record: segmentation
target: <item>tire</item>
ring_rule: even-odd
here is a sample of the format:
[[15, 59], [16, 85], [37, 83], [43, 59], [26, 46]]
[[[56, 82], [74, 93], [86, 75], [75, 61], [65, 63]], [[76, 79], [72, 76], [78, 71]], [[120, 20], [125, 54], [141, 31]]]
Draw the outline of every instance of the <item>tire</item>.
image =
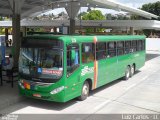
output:
[[79, 100], [82, 101], [86, 99], [87, 99], [87, 98], [89, 94], [89, 85], [88, 81], [85, 81], [85, 83], [83, 85], [81, 93], [81, 96], [78, 97]]
[[133, 76], [135, 72], [135, 68], [133, 64], [130, 69], [130, 77], [132, 77]]
[[130, 77], [130, 67], [128, 65], [125, 72], [124, 80], [128, 80]]

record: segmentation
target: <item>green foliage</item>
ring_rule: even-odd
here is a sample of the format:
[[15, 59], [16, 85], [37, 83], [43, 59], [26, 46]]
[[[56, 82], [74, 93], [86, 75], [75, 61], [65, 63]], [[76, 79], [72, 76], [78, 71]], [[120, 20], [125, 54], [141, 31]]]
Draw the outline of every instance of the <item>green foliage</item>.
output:
[[[7, 21], [12, 19], [8, 17], [4, 17], [0, 16], [0, 21]], [[0, 35], [4, 35], [5, 33], [5, 28], [0, 27]], [[10, 27], [8, 31], [11, 32], [12, 30]]]
[[[5, 28], [1, 27], [0, 28], [0, 35], [5, 35]], [[11, 34], [12, 32], [12, 28], [8, 28], [8, 33]]]
[[[158, 1], [158, 2], [146, 4], [143, 5], [142, 8], [138, 8], [145, 11], [156, 15], [159, 16], [158, 20], [160, 20], [160, 1]], [[131, 18], [131, 20], [138, 20], [142, 19], [146, 19], [148, 18], [144, 18], [140, 16], [136, 15], [132, 15]], [[151, 32], [153, 33], [157, 32], [153, 30], [149, 30], [145, 29], [147, 30], [143, 30], [143, 33], [147, 36], [149, 36]]]
[[4, 29], [5, 28], [0, 28], [0, 35], [4, 35], [5, 34]]
[[34, 31], [37, 32], [44, 32], [45, 31], [44, 28], [34, 28]]
[[154, 31], [152, 30], [144, 29], [143, 31], [144, 35], [148, 37], [150, 35], [151, 31]]
[[0, 21], [4, 20], [3, 19], [1, 15], [0, 17]]
[[[156, 15], [159, 16], [158, 20], [160, 20], [160, 1], [158, 1], [158, 2], [146, 4], [143, 5], [142, 8], [138, 8], [145, 11]], [[143, 19], [147, 19], [136, 15], [132, 15], [131, 18], [132, 20]]]
[[[146, 4], [143, 5], [141, 9], [145, 11], [149, 12], [158, 16], [160, 16], [160, 1], [158, 1], [158, 2]], [[160, 19], [159, 18], [159, 20], [160, 20]]]
[[79, 20], [83, 18], [82, 17], [86, 14], [88, 13], [84, 12], [81, 12], [83, 13], [78, 14], [78, 18]]
[[45, 32], [45, 29], [40, 27], [36, 27], [34, 28], [29, 28], [28, 27], [27, 32]]
[[130, 20], [130, 16], [126, 14], [123, 14], [113, 15], [109, 13], [110, 14], [107, 14], [105, 15], [108, 21], [109, 20]]
[[[146, 4], [143, 5], [141, 9], [145, 11], [149, 12], [158, 16], [159, 16], [158, 20], [160, 20], [160, 1], [158, 1], [158, 2]], [[151, 32], [155, 33], [157, 31], [151, 30], [143, 30], [144, 34], [147, 36], [149, 36]]]
[[[92, 10], [87, 13], [83, 13], [82, 20], [105, 20], [106, 18], [102, 13], [100, 10]], [[88, 33], [94, 32], [94, 28], [87, 28], [86, 31]], [[99, 28], [98, 27], [97, 32], [101, 32], [105, 30], [103, 28]]]
[[140, 16], [135, 15], [131, 15], [130, 19], [133, 20], [139, 20], [140, 18]]
[[92, 10], [88, 13], [86, 14], [81, 18], [84, 20], [105, 20], [106, 18], [105, 17], [100, 10]]

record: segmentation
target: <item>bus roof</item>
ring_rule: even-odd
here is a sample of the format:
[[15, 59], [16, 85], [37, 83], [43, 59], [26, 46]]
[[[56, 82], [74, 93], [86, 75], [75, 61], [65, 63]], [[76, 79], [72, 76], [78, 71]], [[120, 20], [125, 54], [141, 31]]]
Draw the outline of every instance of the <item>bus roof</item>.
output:
[[47, 39], [52, 40], [61, 40], [65, 42], [67, 44], [74, 43], [89, 42], [93, 42], [96, 36], [97, 40], [97, 42], [115, 41], [121, 41], [134, 40], [138, 40], [143, 39], [143, 41], [146, 37], [143, 35], [34, 35], [25, 37], [27, 39], [35, 39], [40, 40], [38, 39], [49, 40]]

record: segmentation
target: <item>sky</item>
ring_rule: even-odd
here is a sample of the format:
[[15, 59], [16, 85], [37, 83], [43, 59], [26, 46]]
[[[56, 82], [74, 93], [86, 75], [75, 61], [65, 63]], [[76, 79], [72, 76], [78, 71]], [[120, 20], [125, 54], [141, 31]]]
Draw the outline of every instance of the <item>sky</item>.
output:
[[[141, 8], [143, 4], [152, 3], [159, 1], [160, 0], [113, 0], [113, 1], [121, 3], [131, 7], [137, 8]], [[119, 11], [105, 9], [101, 9], [97, 8], [97, 10], [101, 10], [104, 15], [107, 13], [116, 14], [120, 13]], [[48, 14], [53, 13], [54, 14], [58, 14], [62, 12], [63, 12], [67, 13], [66, 12], [64, 8], [60, 8], [49, 12], [47, 12]], [[83, 8], [82, 7], [81, 12], [86, 12], [88, 8]], [[122, 12], [121, 10], [121, 13], [124, 13], [126, 12]]]

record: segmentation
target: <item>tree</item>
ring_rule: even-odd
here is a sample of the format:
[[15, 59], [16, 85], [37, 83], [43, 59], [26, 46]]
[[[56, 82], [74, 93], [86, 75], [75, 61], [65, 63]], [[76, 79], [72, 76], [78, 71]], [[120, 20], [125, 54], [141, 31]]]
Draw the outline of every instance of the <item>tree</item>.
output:
[[156, 15], [159, 16], [158, 20], [159, 19], [160, 20], [160, 1], [154, 3], [144, 4], [141, 9], [142, 10], [143, 10]]
[[[160, 1], [158, 1], [158, 2], [146, 4], [143, 5], [141, 9], [145, 11], [149, 12], [158, 16], [159, 16], [158, 20], [160, 20]], [[157, 31], [151, 30], [143, 30], [144, 34], [147, 36], [148, 36], [152, 33], [151, 32], [155, 33]]]
[[[100, 10], [92, 10], [87, 13], [84, 13], [83, 17], [82, 15], [82, 20], [105, 20], [106, 18], [102, 13]], [[94, 29], [92, 28], [88, 28], [87, 27], [86, 32], [94, 32]], [[98, 28], [97, 31], [97, 32], [101, 32], [104, 30], [102, 28]]]
[[0, 21], [4, 20], [3, 19], [1, 15], [0, 17]]
[[[159, 16], [158, 20], [160, 20], [160, 1], [158, 1], [158, 2], [146, 4], [142, 5], [142, 7], [138, 9], [141, 9], [142, 10], [156, 15]], [[133, 16], [132, 14], [131, 19], [135, 20], [140, 19], [147, 19], [145, 18], [140, 16], [134, 15]]]
[[[8, 21], [12, 19], [9, 17], [4, 17], [0, 16], [0, 21]], [[0, 28], [0, 35], [4, 35], [5, 33], [5, 28], [1, 27]], [[12, 28], [8, 28], [9, 33], [13, 32], [12, 31]]]
[[105, 15], [107, 20], [129, 20], [130, 19], [130, 15], [126, 14], [119, 14], [121, 13], [113, 15], [111, 14], [107, 14]]
[[105, 20], [105, 17], [100, 10], [93, 10], [89, 11], [89, 13], [85, 14], [84, 15], [82, 18], [84, 20]]
[[83, 16], [87, 14], [87, 12], [83, 12], [79, 14], [78, 15], [78, 19], [80, 20]]
[[[142, 7], [138, 9], [144, 10], [145, 11], [156, 15], [159, 16], [158, 20], [160, 20], [160, 1], [158, 1], [158, 2], [146, 4], [142, 5]], [[143, 33], [147, 36], [148, 36], [152, 33], [151, 32], [155, 33], [157, 31], [147, 29], [142, 31], [144, 32]], [[132, 15], [131, 18], [133, 20], [146, 19], [148, 18], [140, 17], [142, 16]]]

